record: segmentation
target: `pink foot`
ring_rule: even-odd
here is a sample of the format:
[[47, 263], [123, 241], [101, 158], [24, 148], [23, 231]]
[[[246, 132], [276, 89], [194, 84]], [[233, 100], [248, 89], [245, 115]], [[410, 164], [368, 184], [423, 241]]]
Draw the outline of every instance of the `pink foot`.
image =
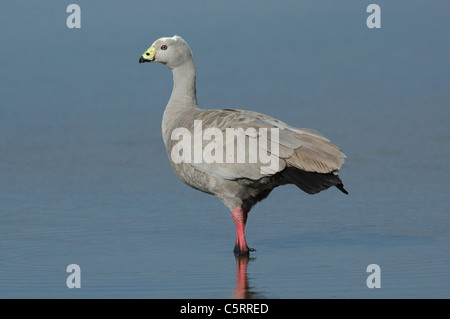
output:
[[248, 255], [250, 251], [256, 251], [253, 249], [248, 247], [245, 236], [245, 228], [247, 217], [247, 212], [241, 208], [232, 210], [232, 215], [234, 222], [235, 220], [237, 230], [236, 241], [235, 245], [234, 250], [235, 255]]

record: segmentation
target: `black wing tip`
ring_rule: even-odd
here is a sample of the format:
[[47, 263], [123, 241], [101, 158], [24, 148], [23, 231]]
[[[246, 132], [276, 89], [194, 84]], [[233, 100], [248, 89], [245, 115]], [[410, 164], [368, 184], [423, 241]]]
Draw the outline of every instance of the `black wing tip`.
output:
[[347, 195], [349, 194], [347, 190], [345, 189], [343, 184], [341, 183], [336, 185], [335, 185], [340, 191]]
[[341, 180], [337, 174], [333, 173], [325, 173], [309, 172], [299, 169], [295, 167], [286, 167], [281, 173], [282, 176], [295, 185], [304, 191], [309, 194], [316, 194], [320, 192], [333, 186], [336, 186], [339, 190], [345, 194], [348, 194], [348, 192], [345, 188]]

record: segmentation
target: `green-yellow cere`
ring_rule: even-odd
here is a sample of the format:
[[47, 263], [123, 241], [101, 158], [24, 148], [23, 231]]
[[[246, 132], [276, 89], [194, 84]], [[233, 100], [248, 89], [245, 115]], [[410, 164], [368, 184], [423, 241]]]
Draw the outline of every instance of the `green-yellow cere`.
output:
[[152, 46], [146, 50], [142, 55], [142, 57], [146, 60], [148, 60], [153, 61], [155, 56], [155, 48]]

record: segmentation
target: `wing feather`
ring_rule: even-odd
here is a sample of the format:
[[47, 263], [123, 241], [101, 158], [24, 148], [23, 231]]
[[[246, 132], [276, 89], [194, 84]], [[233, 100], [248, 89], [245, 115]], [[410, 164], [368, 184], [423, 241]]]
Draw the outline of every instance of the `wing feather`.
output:
[[[192, 132], [194, 119], [201, 120], [203, 130], [210, 128], [218, 128], [222, 133], [224, 140], [222, 152], [223, 156], [223, 162], [204, 163], [189, 163], [197, 170], [222, 178], [231, 180], [245, 178], [255, 180], [274, 174], [283, 170], [287, 167], [294, 167], [309, 172], [328, 173], [337, 171], [344, 162], [345, 156], [338, 147], [334, 145], [325, 137], [315, 130], [292, 127], [281, 121], [256, 112], [240, 110], [225, 109], [223, 110], [203, 110], [183, 119], [181, 124]], [[258, 156], [255, 164], [249, 161], [249, 147], [250, 143], [255, 143], [270, 155], [275, 154], [275, 146], [278, 156], [276, 169], [267, 169], [269, 163], [263, 163]], [[273, 128], [279, 128], [277, 139], [267, 133], [267, 144], [258, 143], [258, 136], [253, 133], [258, 132], [262, 128], [266, 128], [268, 133]], [[225, 139], [227, 128], [232, 128], [236, 134], [232, 140]], [[237, 162], [237, 152], [245, 152], [245, 163]], [[226, 157], [227, 148], [235, 150], [233, 159]], [[244, 147], [237, 142], [239, 138], [245, 138]], [[212, 141], [203, 140], [203, 148]]]

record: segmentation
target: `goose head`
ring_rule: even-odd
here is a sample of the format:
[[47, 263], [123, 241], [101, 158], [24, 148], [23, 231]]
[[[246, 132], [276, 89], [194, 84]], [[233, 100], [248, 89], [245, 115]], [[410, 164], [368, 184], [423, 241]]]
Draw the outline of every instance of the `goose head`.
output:
[[179, 36], [176, 35], [172, 37], [163, 37], [156, 40], [141, 56], [138, 63], [151, 62], [159, 62], [163, 64], [172, 69], [187, 62], [192, 60], [192, 53], [187, 43]]

